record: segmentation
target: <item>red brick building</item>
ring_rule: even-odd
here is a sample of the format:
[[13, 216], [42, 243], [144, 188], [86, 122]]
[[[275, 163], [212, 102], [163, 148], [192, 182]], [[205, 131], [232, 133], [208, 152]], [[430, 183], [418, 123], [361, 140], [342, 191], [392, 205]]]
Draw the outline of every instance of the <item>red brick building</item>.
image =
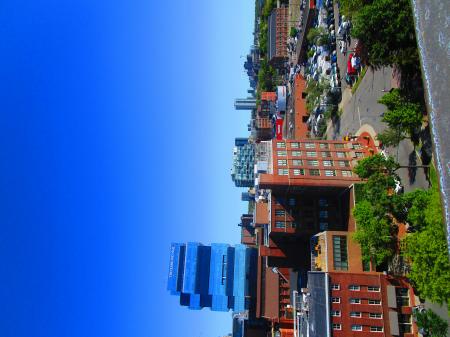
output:
[[282, 67], [287, 59], [288, 58], [287, 47], [287, 41], [289, 34], [289, 29], [288, 24], [289, 20], [288, 15], [289, 15], [288, 10], [289, 11], [288, 7], [282, 7], [274, 9], [268, 19], [268, 41], [267, 46], [268, 50], [267, 53], [269, 62], [275, 67]]

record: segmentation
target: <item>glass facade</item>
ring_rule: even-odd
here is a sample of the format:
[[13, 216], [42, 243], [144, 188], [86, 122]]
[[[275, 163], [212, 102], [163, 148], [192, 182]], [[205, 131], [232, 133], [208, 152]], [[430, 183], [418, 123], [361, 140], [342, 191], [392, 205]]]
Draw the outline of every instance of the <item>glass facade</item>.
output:
[[250, 187], [254, 186], [254, 173], [255, 155], [255, 151], [254, 144], [248, 143], [248, 139], [242, 138], [235, 138], [235, 146], [233, 152], [233, 164], [231, 172], [231, 176], [233, 181], [237, 187]]

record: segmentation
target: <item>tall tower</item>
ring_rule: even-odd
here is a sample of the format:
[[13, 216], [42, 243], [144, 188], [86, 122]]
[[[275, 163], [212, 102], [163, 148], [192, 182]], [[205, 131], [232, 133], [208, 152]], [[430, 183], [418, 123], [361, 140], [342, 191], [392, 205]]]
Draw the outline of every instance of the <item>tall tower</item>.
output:
[[236, 110], [252, 110], [256, 109], [256, 98], [236, 98], [235, 101], [234, 105]]

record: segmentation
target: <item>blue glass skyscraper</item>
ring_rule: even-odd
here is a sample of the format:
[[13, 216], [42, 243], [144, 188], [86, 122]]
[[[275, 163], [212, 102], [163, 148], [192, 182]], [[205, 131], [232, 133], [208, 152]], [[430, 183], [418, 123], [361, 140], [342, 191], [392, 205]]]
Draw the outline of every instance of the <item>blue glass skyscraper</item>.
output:
[[205, 246], [199, 243], [172, 243], [171, 247], [168, 282], [168, 289], [172, 295], [180, 296], [180, 304], [186, 306], [190, 309], [197, 310], [207, 307], [214, 311], [225, 311], [232, 310], [237, 312], [249, 309], [256, 280], [256, 250], [240, 244], [233, 247], [227, 244], [211, 244], [211, 246]]

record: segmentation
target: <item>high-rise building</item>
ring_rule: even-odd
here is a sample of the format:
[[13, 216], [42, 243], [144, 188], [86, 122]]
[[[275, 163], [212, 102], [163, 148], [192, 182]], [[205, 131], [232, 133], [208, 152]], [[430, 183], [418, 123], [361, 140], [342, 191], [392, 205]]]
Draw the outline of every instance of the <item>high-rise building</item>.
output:
[[236, 110], [252, 110], [256, 109], [256, 98], [251, 97], [249, 98], [239, 98], [235, 99], [235, 101], [234, 105]]
[[171, 247], [168, 282], [167, 287], [171, 294], [179, 296], [181, 305], [186, 306], [193, 310], [199, 310], [207, 306], [214, 311], [227, 311], [231, 309], [236, 312], [243, 312], [251, 307], [255, 291], [254, 286], [256, 280], [255, 261], [258, 250], [239, 244], [234, 247], [227, 244], [213, 244], [209, 247], [198, 243], [191, 242], [186, 244], [178, 243], [173, 243]]
[[233, 181], [237, 187], [252, 187], [254, 184], [254, 154], [255, 156], [254, 144], [248, 142], [248, 139], [244, 138], [235, 138], [235, 146], [233, 150], [233, 165], [231, 171], [231, 176]]

